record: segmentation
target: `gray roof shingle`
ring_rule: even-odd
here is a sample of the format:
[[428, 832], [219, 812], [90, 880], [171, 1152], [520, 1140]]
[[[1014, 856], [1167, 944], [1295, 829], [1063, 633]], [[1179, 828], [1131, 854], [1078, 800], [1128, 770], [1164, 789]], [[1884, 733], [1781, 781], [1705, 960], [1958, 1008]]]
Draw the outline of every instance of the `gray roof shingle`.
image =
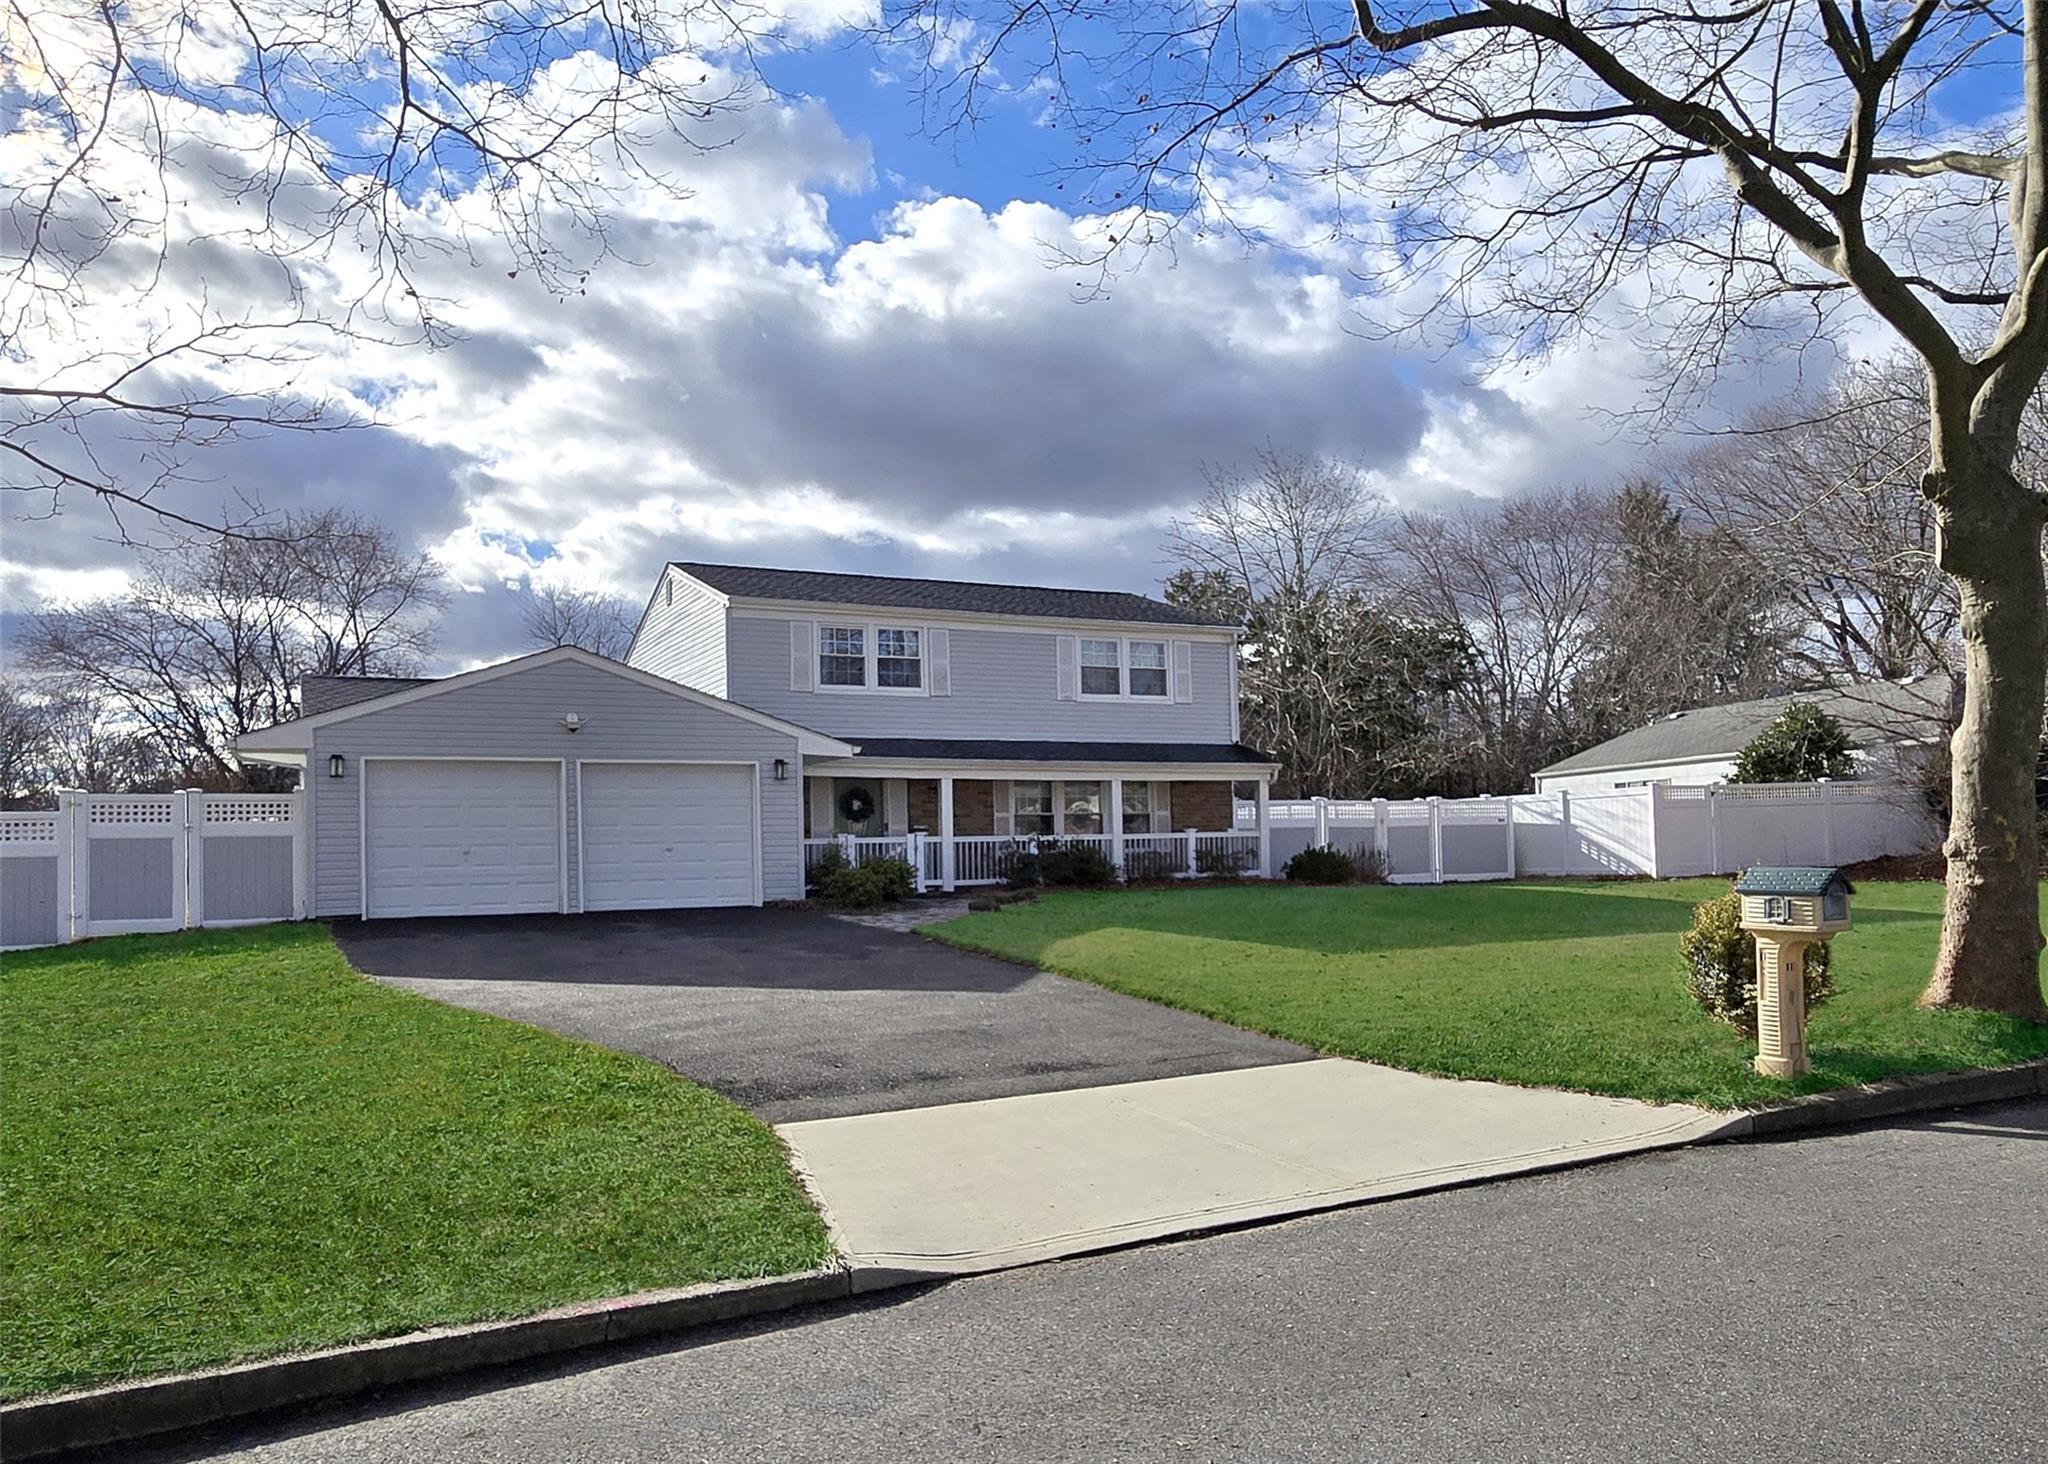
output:
[[726, 595], [745, 598], [939, 612], [962, 612], [1031, 617], [1187, 626], [1224, 626], [1226, 622], [1140, 595], [1124, 592], [1011, 585], [676, 561], [672, 565]]
[[1929, 675], [1906, 682], [1874, 682], [1676, 712], [1539, 769], [1539, 775], [1586, 772], [1736, 755], [1795, 701], [1812, 702], [1840, 720], [1855, 746], [1934, 741], [1945, 733], [1952, 686], [1946, 675]]
[[308, 717], [432, 683], [436, 678], [365, 676], [307, 676], [300, 683], [300, 717]]

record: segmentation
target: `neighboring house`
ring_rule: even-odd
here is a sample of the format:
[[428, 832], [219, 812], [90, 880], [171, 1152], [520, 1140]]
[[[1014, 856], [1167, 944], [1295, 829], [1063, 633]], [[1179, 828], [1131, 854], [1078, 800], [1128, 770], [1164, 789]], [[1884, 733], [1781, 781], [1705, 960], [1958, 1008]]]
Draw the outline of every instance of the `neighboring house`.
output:
[[237, 739], [243, 758], [302, 767], [311, 823], [309, 879], [315, 915], [372, 917], [584, 911], [752, 904], [802, 896], [806, 861], [846, 837], [894, 841], [855, 850], [910, 854], [938, 887], [993, 881], [1002, 846], [1035, 834], [1091, 839], [1117, 862], [1152, 872], [1191, 872], [1225, 858], [1264, 868], [1266, 832], [1233, 833], [1232, 780], [1255, 782], [1261, 807], [1274, 764], [1236, 741], [1235, 630], [1138, 595], [701, 565], [670, 565], [655, 588], [625, 664], [564, 647], [442, 679], [309, 678], [299, 718]]
[[1795, 701], [1812, 702], [1839, 720], [1852, 739], [1861, 777], [1878, 778], [1913, 776], [1950, 727], [1951, 680], [1944, 675], [1930, 675], [1899, 682], [1879, 682], [1728, 704], [1673, 713], [1545, 767], [1534, 775], [1537, 793], [1596, 792], [1655, 784], [1702, 785], [1728, 781], [1741, 751]]

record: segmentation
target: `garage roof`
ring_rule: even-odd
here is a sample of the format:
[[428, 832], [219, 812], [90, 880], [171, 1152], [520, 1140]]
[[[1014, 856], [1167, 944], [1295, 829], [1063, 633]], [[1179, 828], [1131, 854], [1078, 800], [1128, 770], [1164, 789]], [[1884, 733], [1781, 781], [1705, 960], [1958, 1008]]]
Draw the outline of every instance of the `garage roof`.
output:
[[1538, 776], [1601, 771], [1734, 757], [1794, 702], [1812, 702], [1839, 720], [1856, 746], [1930, 742], [1944, 735], [1952, 685], [1946, 676], [1933, 675], [1902, 682], [1874, 682], [1676, 712], [1537, 770]]
[[321, 727], [406, 704], [518, 672], [567, 661], [585, 665], [639, 683], [653, 690], [730, 714], [740, 719], [788, 733], [797, 739], [799, 752], [808, 756], [850, 757], [856, 750], [854, 745], [811, 729], [575, 647], [553, 648], [441, 679], [396, 686], [379, 694], [240, 735], [235, 742], [236, 751], [259, 756], [266, 753], [303, 753], [310, 745], [312, 733]]

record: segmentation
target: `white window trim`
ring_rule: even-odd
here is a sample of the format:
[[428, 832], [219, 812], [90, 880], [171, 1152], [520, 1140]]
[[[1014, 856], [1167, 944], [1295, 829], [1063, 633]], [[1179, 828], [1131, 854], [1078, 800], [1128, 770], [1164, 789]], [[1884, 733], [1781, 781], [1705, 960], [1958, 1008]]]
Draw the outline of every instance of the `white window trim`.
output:
[[[1141, 635], [1135, 636], [1083, 635], [1076, 639], [1076, 693], [1079, 700], [1097, 702], [1134, 702], [1146, 704], [1173, 704], [1171, 638]], [[1112, 642], [1118, 646], [1118, 691], [1114, 693], [1092, 693], [1085, 689], [1087, 665], [1081, 658], [1081, 647], [1088, 641]], [[1164, 691], [1159, 694], [1139, 694], [1131, 691], [1130, 674], [1132, 670], [1131, 647], [1138, 643], [1160, 646], [1164, 663], [1158, 669], [1164, 673]]]
[[[814, 688], [818, 694], [839, 694], [926, 697], [930, 695], [930, 632], [927, 626], [902, 621], [841, 619], [825, 620], [815, 621], [813, 630]], [[918, 639], [919, 685], [912, 687], [886, 687], [878, 685], [878, 660], [879, 630], [916, 632]], [[859, 686], [827, 685], [823, 680], [824, 638], [828, 629], [862, 631], [865, 659], [864, 684]]]

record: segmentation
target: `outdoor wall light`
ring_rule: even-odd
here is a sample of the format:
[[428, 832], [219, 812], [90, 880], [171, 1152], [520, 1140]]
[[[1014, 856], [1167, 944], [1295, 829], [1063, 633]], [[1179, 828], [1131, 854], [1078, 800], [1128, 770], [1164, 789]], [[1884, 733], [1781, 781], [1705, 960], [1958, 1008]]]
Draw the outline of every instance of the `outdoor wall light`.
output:
[[566, 731], [571, 734], [578, 732], [583, 724], [579, 715], [573, 711], [564, 715], [562, 719], [562, 724]]
[[341, 779], [344, 775], [344, 756], [338, 753], [329, 755], [328, 764], [328, 776], [333, 779]]
[[774, 780], [778, 782], [786, 782], [789, 774], [789, 764], [787, 760], [782, 758], [776, 758], [773, 763], [773, 772]]

